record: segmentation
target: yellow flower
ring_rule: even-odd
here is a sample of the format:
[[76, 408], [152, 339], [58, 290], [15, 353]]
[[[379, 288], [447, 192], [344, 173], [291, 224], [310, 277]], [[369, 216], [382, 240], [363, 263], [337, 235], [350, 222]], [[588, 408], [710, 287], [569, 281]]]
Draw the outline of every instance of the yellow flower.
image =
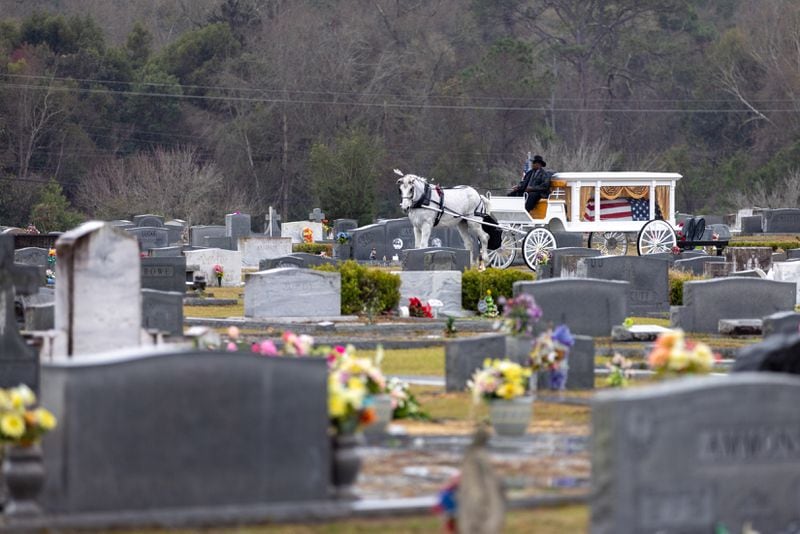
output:
[[44, 408], [39, 408], [35, 410], [35, 414], [39, 425], [41, 429], [47, 431], [52, 429], [57, 425], [57, 421], [54, 415], [48, 410]]
[[689, 362], [689, 354], [685, 351], [683, 347], [678, 348], [674, 348], [670, 351], [669, 358], [668, 366], [669, 370], [674, 371], [682, 371], [688, 366]]
[[488, 295], [486, 296], [491, 296], [492, 294], [491, 290], [487, 289], [486, 293]]
[[36, 398], [35, 393], [26, 385], [22, 384], [11, 390], [11, 394], [12, 406], [15, 408], [20, 408], [24, 406], [31, 406], [36, 403]]
[[714, 356], [709, 346], [704, 343], [697, 343], [693, 350], [692, 357], [696, 366], [698, 367], [698, 371], [703, 372], [708, 372], [712, 369], [714, 361]]
[[4, 389], [0, 388], [0, 410], [8, 410], [12, 409], [12, 400], [10, 395], [8, 391]]
[[346, 403], [340, 391], [330, 391], [328, 402], [329, 414], [332, 417], [341, 417], [345, 415], [346, 411]]
[[25, 433], [25, 424], [23, 419], [19, 414], [13, 413], [7, 413], [0, 418], [0, 431], [4, 435], [11, 438], [19, 438]]

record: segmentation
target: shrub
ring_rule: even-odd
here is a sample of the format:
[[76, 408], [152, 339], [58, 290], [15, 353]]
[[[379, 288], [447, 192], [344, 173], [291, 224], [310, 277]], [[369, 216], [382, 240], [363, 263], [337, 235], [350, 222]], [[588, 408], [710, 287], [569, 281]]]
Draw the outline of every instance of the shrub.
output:
[[317, 255], [321, 252], [325, 252], [328, 257], [332, 257], [332, 244], [316, 243], [297, 243], [292, 245], [292, 252], [302, 252]]
[[325, 265], [313, 267], [318, 270], [332, 272], [339, 271], [341, 275], [341, 313], [347, 315], [357, 314], [363, 311], [368, 306], [372, 306], [372, 313], [385, 313], [393, 310], [398, 306], [400, 297], [400, 280], [399, 276], [378, 269], [365, 267], [352, 260], [349, 260], [337, 265]]
[[670, 305], [682, 305], [683, 288], [683, 284], [688, 281], [702, 280], [707, 278], [701, 275], [696, 275], [690, 272], [674, 269], [670, 269], [668, 273], [669, 283]]
[[737, 240], [735, 241], [731, 240], [728, 245], [728, 248], [733, 247], [771, 247], [775, 252], [777, 249], [788, 250], [794, 248], [800, 248], [800, 238], [796, 238], [793, 240], [769, 241], [755, 241]]
[[512, 269], [504, 270], [490, 268], [481, 272], [476, 269], [471, 269], [464, 272], [462, 278], [462, 306], [466, 309], [477, 311], [478, 301], [485, 295], [487, 290], [491, 290], [492, 296], [496, 299], [502, 296], [509, 298], [513, 296], [513, 283], [522, 280], [531, 280], [535, 279], [534, 274]]

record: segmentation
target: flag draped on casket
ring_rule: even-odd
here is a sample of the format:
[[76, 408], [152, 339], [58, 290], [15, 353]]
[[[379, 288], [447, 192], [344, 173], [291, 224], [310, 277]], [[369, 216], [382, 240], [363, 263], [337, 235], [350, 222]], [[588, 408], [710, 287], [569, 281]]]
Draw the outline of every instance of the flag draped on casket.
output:
[[[613, 200], [605, 199], [601, 199], [600, 204], [600, 220], [626, 221], [644, 221], [649, 220], [650, 216], [649, 199], [633, 199], [625, 197], [621, 197]], [[587, 203], [584, 214], [584, 221], [594, 221], [595, 213], [595, 206], [594, 199], [590, 199]], [[656, 219], [661, 218], [660, 210], [656, 207]]]

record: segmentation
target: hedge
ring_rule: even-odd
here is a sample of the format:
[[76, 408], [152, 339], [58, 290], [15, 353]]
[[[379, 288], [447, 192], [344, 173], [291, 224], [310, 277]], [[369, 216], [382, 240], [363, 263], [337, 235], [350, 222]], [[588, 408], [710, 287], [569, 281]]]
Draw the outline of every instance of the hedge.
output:
[[500, 296], [508, 298], [513, 297], [513, 283], [522, 280], [528, 281], [536, 279], [534, 274], [513, 269], [504, 270], [489, 268], [484, 271], [473, 269], [465, 271], [462, 276], [462, 308], [469, 310], [477, 311], [477, 302], [485, 296], [487, 290], [491, 290], [495, 303]]
[[395, 310], [399, 304], [400, 294], [400, 277], [379, 269], [365, 267], [352, 260], [337, 264], [315, 266], [314, 269], [330, 272], [341, 272], [341, 314], [350, 315], [366, 312], [367, 305], [372, 301], [373, 305], [372, 313], [386, 313]]
[[670, 305], [682, 305], [683, 288], [683, 284], [688, 281], [703, 280], [708, 278], [704, 276], [692, 274], [692, 272], [674, 269], [670, 269], [668, 273], [669, 283], [669, 287]]

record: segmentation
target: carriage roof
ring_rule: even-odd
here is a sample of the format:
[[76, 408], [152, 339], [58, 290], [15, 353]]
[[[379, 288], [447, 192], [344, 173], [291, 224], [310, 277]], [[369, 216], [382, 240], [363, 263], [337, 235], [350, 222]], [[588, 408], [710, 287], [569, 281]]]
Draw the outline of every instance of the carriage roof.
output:
[[594, 171], [590, 172], [559, 172], [554, 174], [552, 178], [568, 181], [601, 181], [606, 182], [623, 181], [627, 182], [638, 181], [642, 182], [679, 180], [683, 177], [678, 173], [656, 172], [622, 171]]

